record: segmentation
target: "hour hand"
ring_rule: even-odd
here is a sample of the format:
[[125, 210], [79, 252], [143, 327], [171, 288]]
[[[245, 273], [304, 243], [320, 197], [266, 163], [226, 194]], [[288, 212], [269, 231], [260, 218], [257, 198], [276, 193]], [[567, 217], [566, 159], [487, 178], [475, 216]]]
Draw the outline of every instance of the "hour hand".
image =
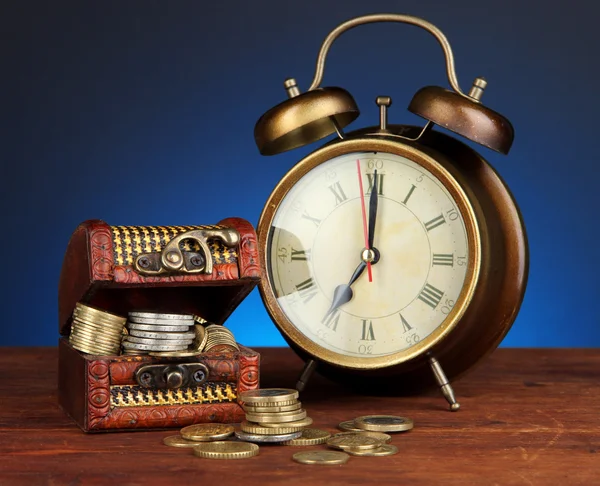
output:
[[342, 284], [338, 285], [334, 291], [333, 301], [330, 308], [326, 314], [325, 319], [337, 309], [337, 308], [351, 300], [353, 296], [353, 291], [351, 286], [360, 276], [363, 272], [366, 267], [366, 263], [363, 261], [361, 261], [350, 279], [348, 284]]

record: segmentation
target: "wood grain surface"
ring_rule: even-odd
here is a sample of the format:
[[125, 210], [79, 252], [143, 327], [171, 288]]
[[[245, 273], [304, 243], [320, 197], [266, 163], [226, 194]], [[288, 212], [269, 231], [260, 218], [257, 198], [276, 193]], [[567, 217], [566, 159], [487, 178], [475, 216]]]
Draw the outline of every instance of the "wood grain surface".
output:
[[[408, 416], [415, 421], [415, 428], [410, 432], [393, 435], [392, 443], [398, 446], [399, 454], [388, 457], [351, 457], [347, 464], [336, 466], [312, 466], [297, 464], [290, 459], [294, 452], [322, 447], [261, 446], [259, 456], [250, 459], [227, 461], [196, 458], [189, 449], [170, 448], [162, 444], [163, 438], [178, 431], [130, 432], [84, 434], [59, 408], [57, 398], [57, 348], [1, 348], [0, 356], [0, 485], [259, 485], [275, 484], [296, 485], [359, 485], [448, 484], [515, 485], [600, 485], [600, 349], [499, 349], [474, 371], [454, 384], [462, 409], [456, 413], [448, 412], [444, 400], [436, 393], [402, 397], [380, 397], [358, 396], [318, 376], [314, 377], [300, 398], [317, 427], [335, 431], [338, 423], [360, 415], [380, 413]], [[293, 387], [303, 363], [287, 348], [257, 348], [262, 356], [261, 387]]]

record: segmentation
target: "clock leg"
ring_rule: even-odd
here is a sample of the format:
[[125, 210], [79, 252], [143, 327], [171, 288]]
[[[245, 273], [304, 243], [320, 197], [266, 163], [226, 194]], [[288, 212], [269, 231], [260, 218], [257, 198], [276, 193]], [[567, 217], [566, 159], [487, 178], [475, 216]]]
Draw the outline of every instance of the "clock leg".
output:
[[303, 370], [296, 384], [296, 388], [299, 392], [303, 391], [307, 383], [315, 370], [317, 366], [317, 361], [310, 359], [305, 365]]
[[434, 374], [436, 380], [439, 386], [442, 393], [450, 405], [450, 411], [456, 411], [460, 408], [460, 404], [456, 400], [454, 392], [441, 366], [435, 357], [430, 357], [430, 365]]

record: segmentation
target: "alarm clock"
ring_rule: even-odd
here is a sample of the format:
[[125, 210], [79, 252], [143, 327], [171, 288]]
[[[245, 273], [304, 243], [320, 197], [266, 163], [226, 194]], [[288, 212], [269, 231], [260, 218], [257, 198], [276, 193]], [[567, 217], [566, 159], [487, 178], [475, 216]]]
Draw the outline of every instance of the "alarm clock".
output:
[[[508, 119], [480, 102], [487, 82], [477, 77], [467, 94], [459, 89], [451, 46], [439, 28], [420, 18], [397, 14], [374, 14], [351, 19], [332, 30], [320, 48], [313, 84], [302, 93], [293, 77], [284, 80], [288, 98], [262, 115], [255, 125], [255, 141], [261, 155], [275, 155], [333, 135], [332, 139], [295, 164], [274, 188], [260, 216], [257, 231], [262, 276], [258, 287], [267, 311], [288, 344], [306, 361], [296, 387], [302, 390], [315, 370], [328, 378], [370, 393], [396, 394], [417, 393], [438, 385], [453, 411], [459, 408], [451, 382], [462, 376], [496, 348], [512, 326], [524, 297], [528, 272], [528, 248], [525, 227], [517, 205], [503, 179], [476, 150], [435, 126], [505, 155], [509, 152], [515, 133]], [[360, 113], [351, 93], [340, 87], [320, 87], [328, 51], [337, 36], [354, 27], [373, 22], [401, 22], [421, 27], [436, 37], [444, 52], [450, 90], [430, 85], [416, 92], [407, 109], [426, 120], [423, 126], [389, 124], [387, 115], [393, 100], [387, 95], [374, 99], [379, 110], [379, 126], [343, 131]]]

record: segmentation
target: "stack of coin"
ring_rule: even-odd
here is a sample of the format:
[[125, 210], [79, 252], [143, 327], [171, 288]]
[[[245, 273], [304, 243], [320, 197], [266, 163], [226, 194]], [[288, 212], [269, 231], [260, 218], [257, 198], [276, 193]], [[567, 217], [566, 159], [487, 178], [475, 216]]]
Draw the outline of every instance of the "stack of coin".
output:
[[248, 443], [227, 441], [228, 438], [234, 434], [234, 427], [226, 424], [208, 423], [188, 426], [181, 429], [180, 435], [169, 436], [163, 439], [164, 444], [172, 447], [187, 448], [193, 448], [194, 455], [198, 457], [213, 459], [239, 459], [252, 457], [258, 455], [259, 449], [257, 445]]
[[218, 346], [229, 346], [239, 351], [239, 347], [232, 332], [224, 326], [212, 324], [205, 327], [206, 339], [205, 345], [201, 352], [207, 352]]
[[308, 426], [312, 424], [312, 420], [301, 407], [301, 403], [297, 399], [299, 395], [297, 390], [272, 388], [246, 391], [239, 394], [243, 409], [246, 413], [246, 420], [241, 423], [241, 431], [236, 431], [236, 437], [243, 441], [265, 443], [281, 443], [301, 438], [303, 430]]
[[391, 436], [386, 433], [403, 432], [413, 429], [413, 420], [405, 417], [382, 415], [359, 416], [353, 420], [340, 423], [338, 427], [345, 431], [334, 435], [327, 441], [327, 445], [332, 448], [341, 450], [348, 454], [358, 456], [385, 456], [397, 454], [398, 450], [396, 446], [389, 444], [391, 440]]
[[96, 355], [118, 355], [120, 348], [123, 335], [126, 318], [103, 311], [77, 302], [74, 310], [69, 341], [74, 348], [84, 353]]
[[175, 352], [186, 351], [193, 342], [196, 335], [194, 331], [194, 316], [183, 314], [170, 314], [147, 312], [130, 312], [127, 321], [128, 334], [123, 340], [122, 344], [125, 354], [146, 354], [150, 352]]
[[208, 335], [205, 328], [203, 324], [199, 323], [197, 319], [195, 319], [196, 322], [194, 328], [195, 333], [195, 337], [191, 347], [191, 349], [199, 353], [203, 352], [207, 343]]

